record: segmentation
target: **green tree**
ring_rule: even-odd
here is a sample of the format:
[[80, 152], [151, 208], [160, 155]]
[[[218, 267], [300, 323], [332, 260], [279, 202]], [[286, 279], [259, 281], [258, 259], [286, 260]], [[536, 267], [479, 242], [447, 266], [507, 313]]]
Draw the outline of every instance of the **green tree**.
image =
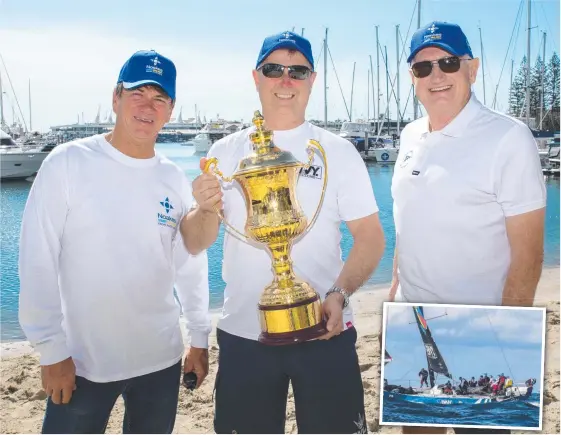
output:
[[554, 52], [547, 66], [546, 79], [546, 93], [548, 101], [548, 106], [552, 108], [559, 108], [560, 104], [560, 92], [559, 88], [560, 84], [560, 63], [559, 56]]
[[509, 90], [509, 113], [513, 116], [520, 116], [521, 111], [524, 106], [525, 92], [525, 83], [526, 57], [524, 57], [519, 67], [517, 74], [513, 80], [512, 85]]
[[[540, 56], [538, 58], [535, 65], [531, 70], [530, 75], [530, 116], [536, 119], [536, 126], [540, 125], [539, 124], [540, 110], [541, 104], [542, 82], [542, 73], [545, 81], [545, 72], [541, 70], [544, 64]], [[544, 106], [547, 107], [546, 101], [544, 101]], [[545, 113], [546, 109], [542, 112]]]
[[544, 120], [544, 128], [551, 130], [560, 130], [560, 88], [560, 63], [559, 56], [554, 52], [546, 66], [545, 100], [545, 104], [547, 115]]

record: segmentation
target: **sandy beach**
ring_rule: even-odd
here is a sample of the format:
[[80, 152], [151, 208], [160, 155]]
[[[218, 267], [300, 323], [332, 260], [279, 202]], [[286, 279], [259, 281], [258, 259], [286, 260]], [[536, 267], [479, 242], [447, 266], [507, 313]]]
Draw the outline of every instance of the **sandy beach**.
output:
[[[0, 365], [1, 375], [0, 398], [1, 402], [0, 433], [36, 433], [40, 431], [45, 405], [45, 393], [41, 390], [40, 373], [37, 356], [27, 342], [2, 343]], [[355, 315], [355, 323], [359, 336], [357, 345], [365, 392], [367, 421], [369, 433], [401, 433], [401, 427], [379, 426], [379, 404], [380, 350], [377, 335], [381, 331], [382, 319], [382, 303], [387, 299], [388, 287], [370, 287], [360, 291], [352, 299]], [[559, 402], [560, 378], [559, 313], [560, 268], [548, 268], [543, 271], [534, 305], [547, 308], [543, 426], [543, 431], [516, 431], [512, 433], [560, 433], [560, 406]], [[192, 393], [181, 387], [178, 412], [174, 433], [213, 433], [213, 407], [212, 394], [217, 365], [218, 350], [214, 331], [210, 339], [210, 372], [202, 387]], [[111, 416], [107, 433], [122, 433], [123, 402], [120, 398]], [[286, 433], [297, 433], [292, 393], [290, 394], [287, 412]], [[218, 315], [212, 319], [215, 324]], [[454, 432], [449, 428], [448, 433]]]

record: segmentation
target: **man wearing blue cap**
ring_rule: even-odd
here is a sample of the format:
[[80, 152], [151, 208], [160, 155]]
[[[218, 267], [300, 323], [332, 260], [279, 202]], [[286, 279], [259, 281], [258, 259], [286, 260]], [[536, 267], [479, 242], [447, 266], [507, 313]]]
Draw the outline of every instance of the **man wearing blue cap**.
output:
[[529, 128], [517, 120], [483, 106], [471, 90], [477, 75], [479, 60], [474, 58], [466, 36], [458, 25], [434, 21], [418, 30], [411, 39], [410, 71], [416, 94], [428, 115], [407, 125], [401, 134], [399, 156], [396, 163], [392, 184], [396, 238], [393, 281], [389, 299], [409, 302], [523, 306], [532, 305], [542, 266], [544, 222], [546, 193], [536, 144]]
[[[299, 161], [307, 161], [306, 147], [310, 138], [319, 141], [325, 150], [329, 164], [329, 178], [322, 210], [311, 230], [294, 243], [291, 253], [296, 274], [319, 292], [327, 319], [327, 334], [317, 340], [282, 346], [270, 346], [259, 342], [260, 328], [257, 307], [262, 291], [272, 280], [271, 261], [265, 249], [241, 241], [226, 231], [224, 239], [223, 279], [226, 283], [223, 312], [218, 324], [219, 364], [216, 385], [214, 430], [218, 433], [284, 433], [287, 398], [290, 382], [294, 393], [298, 433], [367, 433], [364, 408], [364, 394], [356, 349], [357, 332], [354, 327], [349, 297], [373, 272], [383, 252], [384, 242], [374, 195], [364, 162], [351, 143], [305, 121], [305, 112], [316, 75], [310, 42], [292, 31], [266, 37], [262, 45], [253, 74], [267, 128], [273, 130], [275, 146], [292, 153]], [[246, 217], [244, 198], [238, 190], [226, 186], [222, 197], [219, 183], [213, 175], [202, 175], [193, 182], [193, 194], [199, 206], [200, 216], [209, 216], [191, 241], [186, 233], [188, 249], [203, 249], [216, 238], [219, 224], [212, 208], [223, 206], [226, 220], [238, 227], [243, 227]], [[216, 141], [207, 157], [217, 157], [223, 174], [231, 176], [239, 161], [251, 152], [250, 134], [253, 127]], [[324, 161], [316, 155], [309, 171], [302, 171], [297, 189], [299, 201], [308, 220], [312, 217], [320, 199], [325, 173]], [[341, 261], [340, 228], [344, 220], [355, 241], [346, 262]]]
[[180, 222], [191, 206], [191, 187], [182, 170], [153, 149], [159, 132], [170, 118], [175, 99], [176, 68], [168, 58], [153, 51], [141, 51], [134, 54], [122, 68], [112, 97], [116, 121], [112, 132], [78, 140], [56, 147], [44, 161], [30, 191], [23, 218], [19, 256], [20, 290], [20, 323], [27, 337], [39, 352], [43, 386], [48, 398], [42, 433], [103, 433], [116, 400], [122, 395], [125, 405], [123, 433], [172, 433], [175, 421], [184, 347], [179, 320], [180, 309], [174, 298], [174, 284], [187, 321], [191, 347], [185, 360], [184, 370], [196, 372], [199, 386], [208, 372], [207, 340], [210, 329], [208, 313], [208, 272], [206, 252], [190, 257], [178, 232]]

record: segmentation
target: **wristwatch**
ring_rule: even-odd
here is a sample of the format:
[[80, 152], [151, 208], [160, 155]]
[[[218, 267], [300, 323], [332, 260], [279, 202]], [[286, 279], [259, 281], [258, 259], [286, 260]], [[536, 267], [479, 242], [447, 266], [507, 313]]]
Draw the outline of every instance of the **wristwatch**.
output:
[[350, 294], [345, 290], [341, 288], [334, 286], [332, 286], [328, 291], [325, 296], [326, 299], [331, 293], [340, 293], [344, 298], [343, 308], [345, 308], [348, 306], [350, 299]]

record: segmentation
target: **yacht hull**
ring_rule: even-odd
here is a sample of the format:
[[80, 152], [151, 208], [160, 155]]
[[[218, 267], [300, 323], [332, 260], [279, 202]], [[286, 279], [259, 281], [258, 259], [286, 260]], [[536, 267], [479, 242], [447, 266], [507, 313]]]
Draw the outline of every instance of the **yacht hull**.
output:
[[[397, 161], [398, 153], [398, 148], [378, 148], [373, 150], [374, 154], [378, 163], [394, 163]], [[369, 150], [369, 154], [371, 154], [372, 150]]]
[[464, 396], [439, 394], [440, 395], [424, 394], [405, 394], [394, 392], [384, 391], [384, 399], [396, 402], [405, 402], [447, 406], [460, 405], [486, 405], [497, 404], [514, 400], [523, 400], [523, 397], [500, 397], [500, 398], [481, 395], [468, 395]]
[[37, 173], [43, 161], [49, 153], [47, 152], [26, 152], [22, 153], [0, 153], [0, 179], [25, 179]]

